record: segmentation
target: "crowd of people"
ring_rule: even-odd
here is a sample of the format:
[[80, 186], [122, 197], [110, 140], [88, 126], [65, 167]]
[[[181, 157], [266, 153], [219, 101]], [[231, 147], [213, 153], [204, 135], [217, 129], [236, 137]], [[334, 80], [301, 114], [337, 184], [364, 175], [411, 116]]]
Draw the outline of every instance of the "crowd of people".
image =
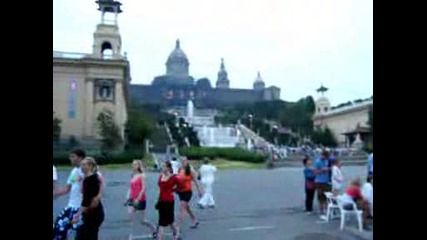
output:
[[[164, 228], [168, 227], [172, 228], [173, 239], [178, 239], [187, 213], [193, 224], [189, 227], [195, 230], [200, 224], [191, 208], [189, 203], [193, 194], [193, 184], [195, 185], [200, 199], [198, 203], [200, 208], [214, 208], [215, 204], [212, 193], [213, 186], [215, 179], [214, 175], [217, 170], [215, 166], [211, 165], [208, 159], [204, 159], [199, 171], [194, 170], [186, 158], [179, 160], [175, 158], [164, 163], [157, 183], [159, 190], [158, 200], [153, 204], [158, 213], [158, 223], [154, 224], [146, 219], [147, 198], [146, 193], [147, 186], [143, 164], [141, 160], [134, 160], [132, 164], [132, 174], [129, 185], [126, 204], [132, 228], [135, 222], [150, 229], [153, 239], [162, 240], [164, 235]], [[102, 201], [102, 194], [105, 187], [105, 180], [99, 171], [95, 159], [86, 156], [84, 150], [74, 150], [68, 155], [73, 168], [64, 187], [57, 187], [57, 170], [53, 166], [53, 194], [54, 198], [67, 194], [69, 195], [68, 203], [55, 219], [53, 229], [53, 240], [67, 239], [69, 231], [75, 231], [77, 240], [97, 240], [99, 229], [103, 222], [105, 217]], [[175, 198], [179, 199], [179, 208], [178, 221], [175, 221]]]
[[327, 198], [325, 193], [330, 192], [334, 195], [333, 201], [339, 198], [342, 200], [344, 209], [352, 210], [355, 203], [357, 208], [363, 211], [363, 227], [365, 230], [369, 230], [369, 220], [373, 218], [373, 152], [369, 156], [368, 161], [367, 178], [365, 183], [363, 185], [361, 179], [352, 179], [347, 187], [344, 176], [341, 170], [342, 164], [335, 152], [331, 154], [326, 150], [321, 153], [319, 158], [314, 161], [307, 156], [303, 159], [304, 171], [306, 200], [305, 198], [305, 209], [308, 214], [313, 214], [313, 204], [315, 195], [317, 192], [317, 199], [319, 208], [318, 212], [322, 220], [329, 220], [325, 213], [327, 209]]
[[[151, 231], [153, 239], [161, 240], [164, 236], [164, 228], [171, 227], [174, 239], [179, 239], [181, 229], [188, 214], [192, 224], [189, 228], [196, 229], [200, 224], [189, 203], [193, 195], [193, 184], [196, 189], [199, 197], [198, 206], [202, 209], [216, 207], [212, 192], [215, 177], [216, 167], [209, 163], [209, 159], [205, 158], [200, 168], [196, 171], [185, 157], [179, 159], [175, 157], [170, 161], [164, 162], [157, 183], [159, 190], [158, 200], [154, 203], [149, 203], [158, 211], [158, 220], [156, 224], [146, 219], [147, 197], [147, 185], [144, 167], [141, 160], [133, 160], [132, 165], [132, 174], [129, 184], [126, 204], [131, 226], [136, 222], [142, 227], [146, 227]], [[69, 156], [70, 161], [73, 167], [67, 179], [65, 186], [59, 187], [57, 183], [58, 175], [55, 166], [53, 166], [53, 199], [68, 194], [68, 202], [55, 219], [53, 229], [53, 240], [66, 239], [70, 230], [75, 232], [77, 240], [93, 240], [98, 239], [98, 233], [105, 217], [104, 208], [102, 202], [102, 197], [105, 187], [105, 181], [97, 166], [95, 159], [87, 156], [83, 150], [78, 149], [72, 151]], [[364, 212], [363, 227], [369, 231], [369, 220], [373, 218], [373, 153], [369, 155], [367, 174], [367, 179], [364, 184], [358, 179], [353, 179], [346, 187], [346, 180], [341, 169], [342, 165], [336, 154], [331, 154], [327, 151], [323, 151], [318, 159], [314, 161], [308, 157], [303, 160], [305, 183], [305, 209], [308, 214], [314, 214], [313, 204], [316, 193], [319, 209], [320, 219], [328, 220], [326, 215], [327, 201], [325, 192], [331, 192], [336, 200], [338, 196], [344, 203], [344, 208], [351, 208], [355, 205]], [[178, 221], [175, 221], [175, 203], [176, 199], [179, 203]]]

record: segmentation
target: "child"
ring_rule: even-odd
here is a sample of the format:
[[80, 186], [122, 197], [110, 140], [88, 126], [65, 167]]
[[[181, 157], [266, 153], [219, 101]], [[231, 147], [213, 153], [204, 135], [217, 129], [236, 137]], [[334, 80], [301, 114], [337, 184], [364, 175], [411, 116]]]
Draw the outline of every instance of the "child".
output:
[[341, 161], [337, 159], [336, 158], [333, 162], [332, 160], [332, 191], [334, 195], [335, 196], [336, 196], [342, 192], [343, 184], [344, 181], [342, 173], [340, 167], [341, 169]]
[[313, 166], [313, 161], [307, 157], [303, 160], [304, 167], [305, 187], [306, 198], [305, 202], [306, 212], [309, 214], [311, 214], [313, 210], [313, 203], [315, 191], [315, 177], [312, 166]]

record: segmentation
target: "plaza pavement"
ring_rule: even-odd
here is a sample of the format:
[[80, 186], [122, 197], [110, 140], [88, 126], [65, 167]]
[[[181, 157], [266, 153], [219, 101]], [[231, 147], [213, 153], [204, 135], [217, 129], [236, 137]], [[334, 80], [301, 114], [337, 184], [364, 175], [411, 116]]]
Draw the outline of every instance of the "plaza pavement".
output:
[[[184, 240], [303, 240], [373, 239], [372, 231], [359, 233], [355, 222], [349, 222], [344, 231], [339, 231], [339, 224], [337, 220], [327, 223], [320, 221], [317, 215], [306, 215], [303, 210], [304, 194], [302, 172], [302, 168], [281, 168], [272, 170], [228, 170], [218, 171], [217, 180], [214, 187], [214, 195], [216, 202], [216, 208], [201, 210], [196, 208], [196, 201], [198, 197], [193, 197], [192, 204], [201, 223], [198, 229], [189, 229], [190, 222], [188, 218], [182, 236]], [[107, 181], [107, 187], [103, 202], [106, 210], [106, 218], [101, 228], [100, 235], [100, 240], [128, 240], [132, 229], [128, 226], [126, 209], [123, 205], [131, 172], [126, 170], [114, 170], [103, 172]], [[154, 222], [157, 218], [157, 213], [154, 208], [155, 200], [158, 196], [157, 179], [159, 173], [147, 173], [147, 218]], [[343, 166], [343, 173], [346, 180], [358, 176], [364, 176], [366, 166]], [[54, 214], [57, 214], [66, 203], [67, 197], [63, 197], [54, 201], [53, 208]], [[134, 235], [141, 237], [136, 239], [150, 239], [146, 228], [135, 228]], [[61, 183], [65, 182], [68, 172], [62, 170], [58, 175]], [[170, 235], [164, 239], [172, 239]]]

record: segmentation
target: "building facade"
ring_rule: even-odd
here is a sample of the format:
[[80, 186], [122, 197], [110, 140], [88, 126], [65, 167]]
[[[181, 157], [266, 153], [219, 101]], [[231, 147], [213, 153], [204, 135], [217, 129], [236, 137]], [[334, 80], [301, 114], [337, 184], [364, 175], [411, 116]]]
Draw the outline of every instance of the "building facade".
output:
[[[373, 97], [367, 99], [354, 101], [335, 107], [331, 107], [329, 100], [326, 97], [322, 96], [316, 100], [316, 110], [313, 117], [314, 127], [323, 127], [327, 126], [332, 131], [340, 146], [347, 147], [351, 147], [353, 142], [357, 139], [364, 140], [362, 135], [366, 129], [369, 129], [368, 123], [369, 115], [369, 111], [373, 106]], [[353, 134], [360, 134], [360, 136], [353, 136]]]
[[[111, 114], [116, 124], [119, 126], [123, 138], [127, 115], [129, 84], [131, 79], [130, 74], [129, 63], [121, 53], [121, 40], [117, 20], [113, 22], [105, 22], [103, 20], [97, 25], [94, 37], [93, 52], [89, 54], [79, 54], [53, 51], [53, 109], [54, 115], [61, 120], [61, 138], [66, 139], [72, 136], [81, 141], [99, 140], [99, 130], [97, 122], [97, 118], [101, 112], [105, 111]], [[121, 12], [119, 7], [109, 9], [110, 14], [112, 12], [116, 15]], [[100, 8], [103, 17], [108, 10]], [[110, 3], [117, 3], [112, 1]]]
[[225, 66], [224, 59], [221, 59], [220, 68], [218, 72], [215, 87], [212, 87], [211, 81], [207, 78], [203, 78], [196, 81], [190, 74], [189, 68], [190, 64], [187, 56], [182, 49], [180, 41], [177, 40], [174, 49], [168, 57], [166, 63], [166, 74], [154, 78], [151, 85], [133, 84], [130, 87], [130, 96], [132, 100], [139, 104], [151, 104], [149, 103], [161, 104], [167, 107], [180, 106], [185, 106], [188, 100], [193, 100], [196, 107], [200, 109], [209, 108], [217, 108], [240, 103], [251, 103], [259, 101], [263, 101], [280, 100], [280, 88], [273, 86], [267, 88], [259, 73], [254, 82], [253, 89], [236, 89], [230, 88], [230, 80]]

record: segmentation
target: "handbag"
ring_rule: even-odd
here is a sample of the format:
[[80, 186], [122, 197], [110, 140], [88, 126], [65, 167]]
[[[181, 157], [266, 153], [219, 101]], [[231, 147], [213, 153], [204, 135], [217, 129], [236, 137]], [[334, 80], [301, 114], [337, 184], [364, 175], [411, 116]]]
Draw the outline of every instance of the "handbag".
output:
[[155, 205], [155, 209], [158, 210], [159, 210], [159, 204], [160, 206], [159, 200], [158, 200]]

